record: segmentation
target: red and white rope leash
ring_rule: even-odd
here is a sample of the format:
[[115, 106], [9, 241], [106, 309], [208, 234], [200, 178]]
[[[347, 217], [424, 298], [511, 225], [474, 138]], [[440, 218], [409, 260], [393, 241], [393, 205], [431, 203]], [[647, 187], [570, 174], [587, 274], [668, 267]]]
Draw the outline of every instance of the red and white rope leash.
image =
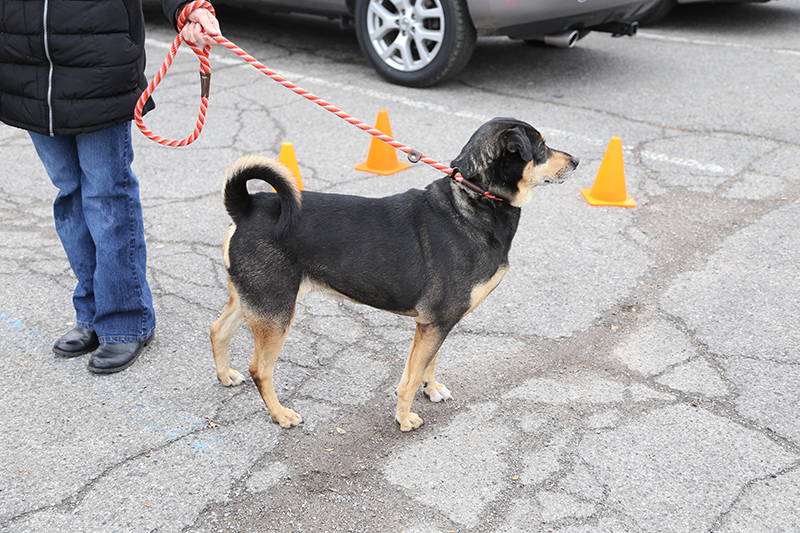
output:
[[[201, 105], [194, 131], [190, 136], [179, 140], [166, 139], [154, 133], [145, 126], [142, 117], [143, 107], [170, 67], [183, 39], [180, 33], [187, 20], [187, 15], [197, 8], [204, 8], [215, 14], [214, 7], [206, 0], [195, 0], [182, 9], [177, 21], [178, 35], [173, 43], [163, 64], [140, 97], [135, 108], [134, 119], [138, 127], [146, 137], [160, 144], [170, 146], [185, 146], [195, 141], [202, 131], [208, 104], [211, 69], [209, 60], [210, 46], [201, 47], [191, 43], [187, 43], [197, 56], [200, 62], [201, 90]], [[407, 154], [410, 161], [415, 163], [421, 161], [451, 176], [462, 185], [491, 199], [504, 201], [503, 199], [492, 194], [465, 179], [451, 168], [397, 141], [391, 137], [348, 114], [328, 102], [290, 82], [259, 62], [225, 37], [219, 35], [211, 36], [219, 43], [232, 51], [255, 68], [290, 90], [320, 106], [353, 125], [386, 143]]]

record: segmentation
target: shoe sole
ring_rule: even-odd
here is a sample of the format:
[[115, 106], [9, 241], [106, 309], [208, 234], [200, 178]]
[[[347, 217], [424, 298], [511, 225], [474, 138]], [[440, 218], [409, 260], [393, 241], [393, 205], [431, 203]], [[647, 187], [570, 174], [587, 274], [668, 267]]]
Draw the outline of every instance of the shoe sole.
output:
[[87, 365], [88, 370], [94, 373], [101, 374], [110, 374], [120, 372], [126, 369], [132, 365], [149, 345], [152, 341], [154, 337], [154, 333], [147, 339], [146, 339], [141, 347], [127, 363], [118, 367], [108, 368], [97, 368], [90, 365]]
[[92, 352], [99, 347], [99, 343], [89, 349], [73, 352], [64, 351], [59, 349], [54, 346], [52, 351], [57, 355], [61, 357], [68, 358], [72, 358], [87, 354]]

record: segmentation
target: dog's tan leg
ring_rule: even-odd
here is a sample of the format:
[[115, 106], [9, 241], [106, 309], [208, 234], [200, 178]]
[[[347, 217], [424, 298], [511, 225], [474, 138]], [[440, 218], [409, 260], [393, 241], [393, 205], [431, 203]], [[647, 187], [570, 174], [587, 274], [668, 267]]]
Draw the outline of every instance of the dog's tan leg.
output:
[[445, 385], [436, 381], [434, 373], [435, 362], [438, 355], [437, 353], [426, 369], [423, 378], [423, 393], [433, 402], [440, 402], [440, 401], [452, 399], [452, 395]]
[[401, 431], [409, 431], [422, 425], [423, 421], [417, 414], [410, 411], [414, 396], [419, 387], [427, 368], [435, 357], [444, 339], [442, 332], [432, 324], [422, 324], [418, 323], [412, 347], [408, 357], [403, 375], [397, 388], [398, 400], [396, 419], [400, 426]]
[[268, 323], [256, 318], [248, 317], [248, 322], [253, 333], [255, 344], [254, 354], [249, 369], [252, 377], [270, 413], [272, 419], [277, 422], [283, 427], [288, 428], [300, 424], [303, 420], [297, 413], [290, 409], [283, 407], [278, 400], [273, 385], [273, 377], [274, 367], [289, 331], [289, 326], [282, 327]]
[[237, 330], [244, 324], [245, 320], [237, 292], [229, 281], [230, 296], [228, 306], [219, 318], [211, 327], [211, 340], [215, 364], [218, 378], [224, 386], [238, 385], [242, 383], [245, 378], [242, 374], [228, 366], [228, 349], [230, 341]]

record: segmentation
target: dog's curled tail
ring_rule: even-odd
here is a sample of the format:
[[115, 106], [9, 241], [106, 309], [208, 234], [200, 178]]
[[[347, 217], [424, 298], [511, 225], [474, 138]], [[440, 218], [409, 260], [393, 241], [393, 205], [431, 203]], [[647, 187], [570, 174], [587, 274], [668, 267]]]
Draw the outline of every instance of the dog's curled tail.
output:
[[253, 199], [247, 189], [247, 182], [252, 179], [259, 179], [271, 185], [275, 190], [280, 200], [281, 210], [275, 229], [275, 237], [279, 240], [285, 237], [298, 218], [301, 204], [301, 194], [291, 171], [284, 165], [276, 160], [261, 155], [249, 155], [241, 157], [227, 169], [225, 183], [223, 187], [223, 202], [228, 213], [235, 223], [250, 213], [253, 207]]

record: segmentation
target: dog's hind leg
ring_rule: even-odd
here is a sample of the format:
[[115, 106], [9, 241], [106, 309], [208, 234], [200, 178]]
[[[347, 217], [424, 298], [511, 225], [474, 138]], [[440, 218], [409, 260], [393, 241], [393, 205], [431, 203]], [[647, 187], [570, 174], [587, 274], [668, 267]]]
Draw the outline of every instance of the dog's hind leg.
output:
[[278, 400], [273, 385], [274, 366], [280, 353], [290, 328], [291, 319], [284, 325], [271, 322], [256, 317], [248, 316], [248, 323], [253, 333], [255, 344], [254, 354], [249, 369], [252, 377], [270, 413], [271, 418], [285, 428], [299, 425], [303, 419], [293, 410], [283, 407]]
[[428, 397], [430, 401], [435, 402], [452, 399], [452, 395], [445, 385], [436, 381], [434, 368], [436, 359], [438, 356], [438, 352], [425, 370], [422, 381], [424, 394]]
[[223, 386], [240, 385], [245, 377], [237, 371], [229, 367], [228, 356], [228, 349], [230, 341], [234, 334], [244, 324], [245, 320], [238, 293], [229, 281], [229, 288], [230, 296], [228, 306], [219, 318], [211, 327], [211, 338], [214, 360], [218, 377]]
[[414, 396], [422, 381], [427, 369], [434, 359], [447, 333], [433, 324], [422, 324], [418, 323], [412, 347], [408, 357], [403, 375], [397, 388], [398, 400], [396, 419], [400, 426], [401, 431], [409, 431], [422, 425], [423, 421], [418, 415], [410, 410]]

